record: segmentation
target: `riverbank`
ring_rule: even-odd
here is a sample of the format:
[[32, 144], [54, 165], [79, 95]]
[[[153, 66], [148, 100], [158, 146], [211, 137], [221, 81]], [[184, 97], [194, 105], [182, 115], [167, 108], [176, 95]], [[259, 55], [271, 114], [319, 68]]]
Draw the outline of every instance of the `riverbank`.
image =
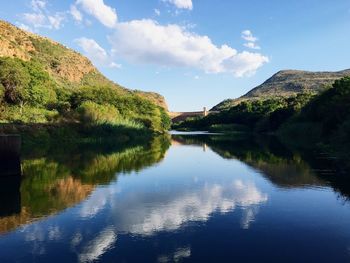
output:
[[83, 125], [75, 123], [71, 123], [67, 124], [0, 124], [0, 134], [7, 135], [20, 135], [24, 144], [29, 144], [33, 143], [37, 144], [57, 141], [60, 142], [73, 142], [77, 143], [92, 142], [96, 142], [109, 140], [121, 142], [134, 141], [146, 141], [158, 134], [161, 134], [145, 128], [136, 128], [124, 126], [111, 125], [107, 124], [101, 125]]

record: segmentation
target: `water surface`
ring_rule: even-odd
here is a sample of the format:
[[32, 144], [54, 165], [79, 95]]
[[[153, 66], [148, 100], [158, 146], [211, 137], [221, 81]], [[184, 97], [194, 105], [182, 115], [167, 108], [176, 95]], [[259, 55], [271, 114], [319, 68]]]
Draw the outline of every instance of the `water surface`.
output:
[[157, 138], [149, 143], [114, 147], [62, 149], [48, 149], [26, 155], [22, 159], [23, 178], [20, 184], [12, 184], [15, 203], [3, 208], [0, 214], [0, 262], [350, 262], [350, 208], [346, 180], [336, 178], [344, 178], [328, 159], [321, 159], [311, 154], [289, 150], [274, 140], [234, 140], [218, 136], [191, 136], [175, 135], [171, 138]]

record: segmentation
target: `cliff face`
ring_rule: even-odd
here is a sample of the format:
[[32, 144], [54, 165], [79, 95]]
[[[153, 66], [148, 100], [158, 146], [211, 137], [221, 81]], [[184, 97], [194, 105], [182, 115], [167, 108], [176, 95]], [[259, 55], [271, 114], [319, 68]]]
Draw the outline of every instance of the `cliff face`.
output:
[[318, 93], [322, 91], [333, 84], [335, 80], [339, 79], [346, 76], [350, 76], [350, 69], [337, 72], [314, 72], [295, 70], [286, 70], [280, 71], [267, 80], [262, 84], [256, 87], [244, 95], [237, 99], [228, 99], [215, 106], [212, 110], [222, 110], [230, 107], [244, 100], [259, 99], [264, 99], [274, 97], [289, 97], [300, 93], [307, 92]]
[[96, 83], [100, 85], [111, 86], [118, 90], [121, 94], [134, 93], [151, 101], [162, 107], [167, 108], [164, 97], [156, 93], [132, 91], [125, 88], [109, 80], [100, 73], [94, 66], [89, 59], [83, 56], [77, 52], [49, 39], [20, 29], [4, 21], [0, 20], [0, 57], [18, 58], [25, 61], [34, 60], [40, 63], [43, 67], [57, 83], [65, 86], [74, 88], [86, 84], [87, 82], [91, 84]]
[[0, 57], [16, 57], [27, 61], [31, 59], [38, 60], [50, 74], [53, 77], [58, 80], [72, 82], [80, 82], [86, 74], [98, 72], [92, 64], [87, 58], [72, 50], [58, 43], [51, 40], [22, 30], [4, 21], [0, 21]]

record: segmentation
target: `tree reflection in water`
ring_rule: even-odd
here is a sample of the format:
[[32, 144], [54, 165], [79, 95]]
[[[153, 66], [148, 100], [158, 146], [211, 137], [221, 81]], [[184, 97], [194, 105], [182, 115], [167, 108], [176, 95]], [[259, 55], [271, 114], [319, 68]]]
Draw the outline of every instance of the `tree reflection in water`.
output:
[[286, 188], [325, 187], [330, 186], [337, 191], [342, 199], [348, 200], [350, 196], [350, 184], [349, 173], [350, 162], [348, 159], [334, 158], [324, 153], [318, 148], [313, 145], [309, 145], [304, 148], [299, 148], [293, 145], [291, 142], [284, 144], [276, 136], [227, 136], [223, 135], [211, 136], [185, 136], [177, 135], [172, 137], [174, 143], [202, 145], [204, 149], [208, 147], [225, 159], [236, 159], [241, 161], [260, 172], [260, 174], [279, 187]]
[[22, 155], [22, 178], [16, 176], [12, 177], [0, 178], [1, 191], [8, 199], [7, 205], [1, 207], [0, 222], [0, 233], [7, 232], [39, 218], [54, 214], [81, 202], [91, 194], [97, 185], [107, 185], [112, 181], [118, 179], [118, 174], [141, 170], [161, 161], [164, 157], [166, 151], [170, 145], [169, 136], [160, 136], [152, 138], [151, 142], [130, 144], [110, 143], [106, 144], [102, 142], [94, 145], [70, 145], [42, 147], [47, 151], [29, 152]]

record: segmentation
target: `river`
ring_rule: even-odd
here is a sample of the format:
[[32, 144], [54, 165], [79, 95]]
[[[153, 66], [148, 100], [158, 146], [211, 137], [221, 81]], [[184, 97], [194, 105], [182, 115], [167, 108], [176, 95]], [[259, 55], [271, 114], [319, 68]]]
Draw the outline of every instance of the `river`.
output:
[[350, 262], [350, 223], [349, 186], [344, 171], [338, 171], [333, 159], [319, 153], [301, 152], [285, 147], [274, 138], [262, 139], [251, 138], [233, 139], [218, 135], [202, 134], [189, 136], [182, 133], [157, 138], [145, 144], [118, 146], [104, 145], [89, 147], [75, 147], [71, 149], [55, 147], [24, 153], [21, 162], [23, 175], [20, 183], [9, 184], [2, 179], [1, 189], [10, 192], [8, 204], [0, 208], [0, 262], [229, 262]]

